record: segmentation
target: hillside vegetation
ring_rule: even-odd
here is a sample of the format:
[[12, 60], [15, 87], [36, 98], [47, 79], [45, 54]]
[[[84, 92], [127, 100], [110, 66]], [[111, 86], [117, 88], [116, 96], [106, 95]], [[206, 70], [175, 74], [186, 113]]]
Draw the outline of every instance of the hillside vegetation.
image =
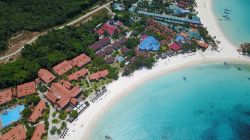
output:
[[103, 0], [0, 0], [0, 52], [7, 48], [7, 40], [14, 35], [24, 30], [29, 31], [41, 31], [53, 26], [58, 25], [63, 23], [67, 20], [79, 14], [88, 8], [89, 8], [98, 2], [100, 2]]
[[66, 27], [62, 29], [58, 30], [54, 30], [43, 36], [39, 37], [37, 41], [31, 45], [26, 46], [21, 53], [22, 54], [21, 58], [13, 62], [8, 63], [0, 66], [0, 89], [16, 85], [25, 82], [33, 80], [37, 77], [37, 71], [41, 68], [45, 68], [49, 69], [56, 64], [66, 59], [71, 59], [76, 56], [82, 53], [86, 53], [88, 55], [92, 57], [94, 63], [99, 63], [95, 65], [100, 67], [97, 68], [107, 67], [103, 61], [104, 60], [99, 60], [95, 57], [95, 53], [91, 52], [88, 48], [88, 46], [98, 40], [98, 35], [91, 31], [95, 26], [106, 21], [110, 18], [107, 12], [100, 11], [97, 17], [93, 17], [93, 19], [77, 27]]

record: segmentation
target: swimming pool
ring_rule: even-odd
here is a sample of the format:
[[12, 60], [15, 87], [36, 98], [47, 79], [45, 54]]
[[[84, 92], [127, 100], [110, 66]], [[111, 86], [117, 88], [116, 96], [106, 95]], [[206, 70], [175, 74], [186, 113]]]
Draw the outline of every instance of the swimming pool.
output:
[[9, 125], [14, 122], [19, 121], [17, 120], [21, 119], [21, 113], [24, 109], [25, 108], [24, 105], [18, 105], [13, 108], [9, 109], [8, 109], [4, 111], [0, 114], [0, 116], [2, 127], [3, 128]]

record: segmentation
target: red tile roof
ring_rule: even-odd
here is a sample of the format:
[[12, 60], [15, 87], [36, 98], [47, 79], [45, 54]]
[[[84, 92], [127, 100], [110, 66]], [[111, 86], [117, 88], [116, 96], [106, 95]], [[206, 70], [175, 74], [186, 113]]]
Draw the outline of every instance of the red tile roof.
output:
[[46, 102], [42, 100], [41, 100], [34, 109], [30, 117], [29, 116], [29, 121], [35, 123], [39, 117], [43, 116], [42, 115], [43, 110], [46, 108]]
[[58, 97], [59, 100], [55, 102], [59, 105], [59, 107], [63, 108], [67, 105], [69, 104], [71, 98], [73, 98], [77, 96], [78, 96], [81, 91], [80, 87], [71, 87], [69, 90], [64, 83], [63, 85], [61, 81], [59, 82], [61, 83], [53, 83], [50, 89], [50, 91], [52, 91], [55, 96]]
[[36, 91], [36, 86], [34, 81], [26, 83], [25, 83], [21, 85], [18, 85], [17, 88], [17, 97], [20, 98], [18, 97], [22, 97], [35, 93]]
[[73, 66], [82, 67], [86, 64], [90, 62], [91, 61], [90, 57], [86, 56], [88, 55], [82, 54], [78, 56], [71, 60], [71, 63]]
[[89, 46], [90, 49], [96, 52], [97, 51], [110, 44], [111, 42], [110, 38], [109, 37], [105, 37], [101, 39], [95, 43]]
[[46, 95], [45, 95], [47, 99], [53, 103], [56, 103], [59, 98], [54, 94], [50, 91], [48, 91]]
[[7, 89], [5, 89], [0, 91], [0, 105], [1, 105], [12, 100], [13, 96], [14, 96], [11, 88]]
[[0, 140], [25, 140], [26, 138], [26, 130], [23, 125], [18, 125], [16, 126], [7, 132], [8, 133], [3, 134], [0, 138]]
[[66, 60], [58, 64], [52, 68], [55, 72], [56, 73], [59, 75], [62, 75], [73, 68], [73, 67], [69, 61]]
[[106, 30], [109, 34], [109, 35], [113, 35], [116, 29], [119, 33], [120, 32], [119, 28], [118, 30], [116, 26], [110, 25], [106, 23], [98, 30], [97, 29], [97, 33], [100, 35], [103, 35]]
[[74, 105], [75, 107], [77, 105], [78, 101], [76, 98], [71, 98], [70, 103]]
[[88, 74], [88, 70], [86, 69], [81, 69], [81, 70], [74, 72], [76, 73], [71, 74], [68, 76], [67, 77], [69, 81], [76, 80], [77, 80], [81, 77], [83, 77], [87, 75]]
[[104, 71], [99, 71], [90, 75], [89, 78], [89, 80], [99, 80], [101, 78], [107, 78], [105, 77], [109, 74], [108, 70], [102, 70]]
[[38, 123], [40, 124], [37, 124], [34, 132], [31, 138], [31, 140], [41, 140], [42, 136], [42, 135], [46, 133], [45, 126], [45, 124], [44, 124]]
[[64, 80], [60, 80], [59, 83], [61, 84], [69, 90], [74, 86], [68, 81]]
[[51, 73], [47, 70], [45, 69], [40, 69], [38, 72], [38, 74], [39, 78], [40, 78], [47, 84], [53, 81], [56, 77]]
[[180, 45], [179, 45], [176, 43], [172, 43], [169, 47], [169, 49], [171, 49], [177, 52], [181, 49]]

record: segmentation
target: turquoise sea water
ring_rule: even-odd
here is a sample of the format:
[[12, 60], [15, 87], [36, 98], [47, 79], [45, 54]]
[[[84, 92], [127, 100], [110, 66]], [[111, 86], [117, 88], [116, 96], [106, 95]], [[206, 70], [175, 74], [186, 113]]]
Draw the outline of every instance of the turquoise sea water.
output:
[[14, 122], [19, 121], [17, 120], [21, 119], [21, 113], [24, 109], [25, 108], [24, 105], [18, 105], [14, 107], [14, 108], [6, 110], [5, 112], [4, 110], [2, 114], [1, 112], [0, 118], [2, 126], [3, 127], [5, 127], [9, 125]]
[[109, 136], [114, 140], [242, 140], [250, 139], [250, 66], [230, 64], [230, 67], [223, 64], [208, 64], [188, 68], [155, 78], [138, 87], [128, 95], [112, 106], [97, 122], [96, 127], [92, 130], [90, 140], [105, 140], [105, 135]]
[[250, 42], [250, 8], [250, 0], [213, 0], [213, 10], [217, 18], [218, 19], [222, 18], [223, 20], [224, 10], [226, 8], [230, 9], [232, 10], [228, 16], [231, 18], [231, 21], [222, 20], [218, 20], [220, 27], [223, 31], [227, 38], [231, 40], [231, 42], [238, 46], [240, 46], [240, 44], [246, 42]]

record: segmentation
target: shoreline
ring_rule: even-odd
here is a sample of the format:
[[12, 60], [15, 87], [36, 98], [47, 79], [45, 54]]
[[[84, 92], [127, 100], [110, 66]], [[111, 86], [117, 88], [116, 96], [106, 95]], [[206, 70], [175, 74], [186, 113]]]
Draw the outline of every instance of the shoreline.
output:
[[77, 120], [68, 125], [69, 130], [68, 133], [64, 139], [69, 140], [73, 139], [76, 140], [88, 140], [91, 134], [91, 132], [94, 128], [98, 120], [108, 111], [110, 107], [129, 94], [133, 90], [138, 86], [151, 79], [157, 78], [157, 77], [162, 75], [166, 75], [170, 73], [181, 69], [190, 67], [201, 64], [218, 63], [228, 62], [235, 64], [250, 64], [250, 60], [248, 57], [239, 55], [237, 51], [237, 47], [232, 43], [231, 43], [229, 39], [225, 37], [223, 31], [220, 29], [216, 18], [212, 11], [212, 1], [201, 0], [197, 0], [197, 6], [199, 6], [195, 9], [199, 12], [198, 15], [200, 17], [203, 24], [208, 29], [210, 36], [216, 36], [216, 40], [219, 40], [221, 42], [218, 46], [219, 52], [210, 49], [209, 47], [205, 52], [197, 51], [196, 53], [180, 55], [174, 56], [170, 58], [164, 59], [165, 60], [160, 59], [151, 70], [143, 69], [136, 71], [132, 76], [126, 77], [119, 77], [119, 79], [107, 85], [107, 90], [110, 91], [105, 97], [100, 97], [103, 99], [96, 103], [90, 103], [90, 105], [84, 112], [80, 114]]

